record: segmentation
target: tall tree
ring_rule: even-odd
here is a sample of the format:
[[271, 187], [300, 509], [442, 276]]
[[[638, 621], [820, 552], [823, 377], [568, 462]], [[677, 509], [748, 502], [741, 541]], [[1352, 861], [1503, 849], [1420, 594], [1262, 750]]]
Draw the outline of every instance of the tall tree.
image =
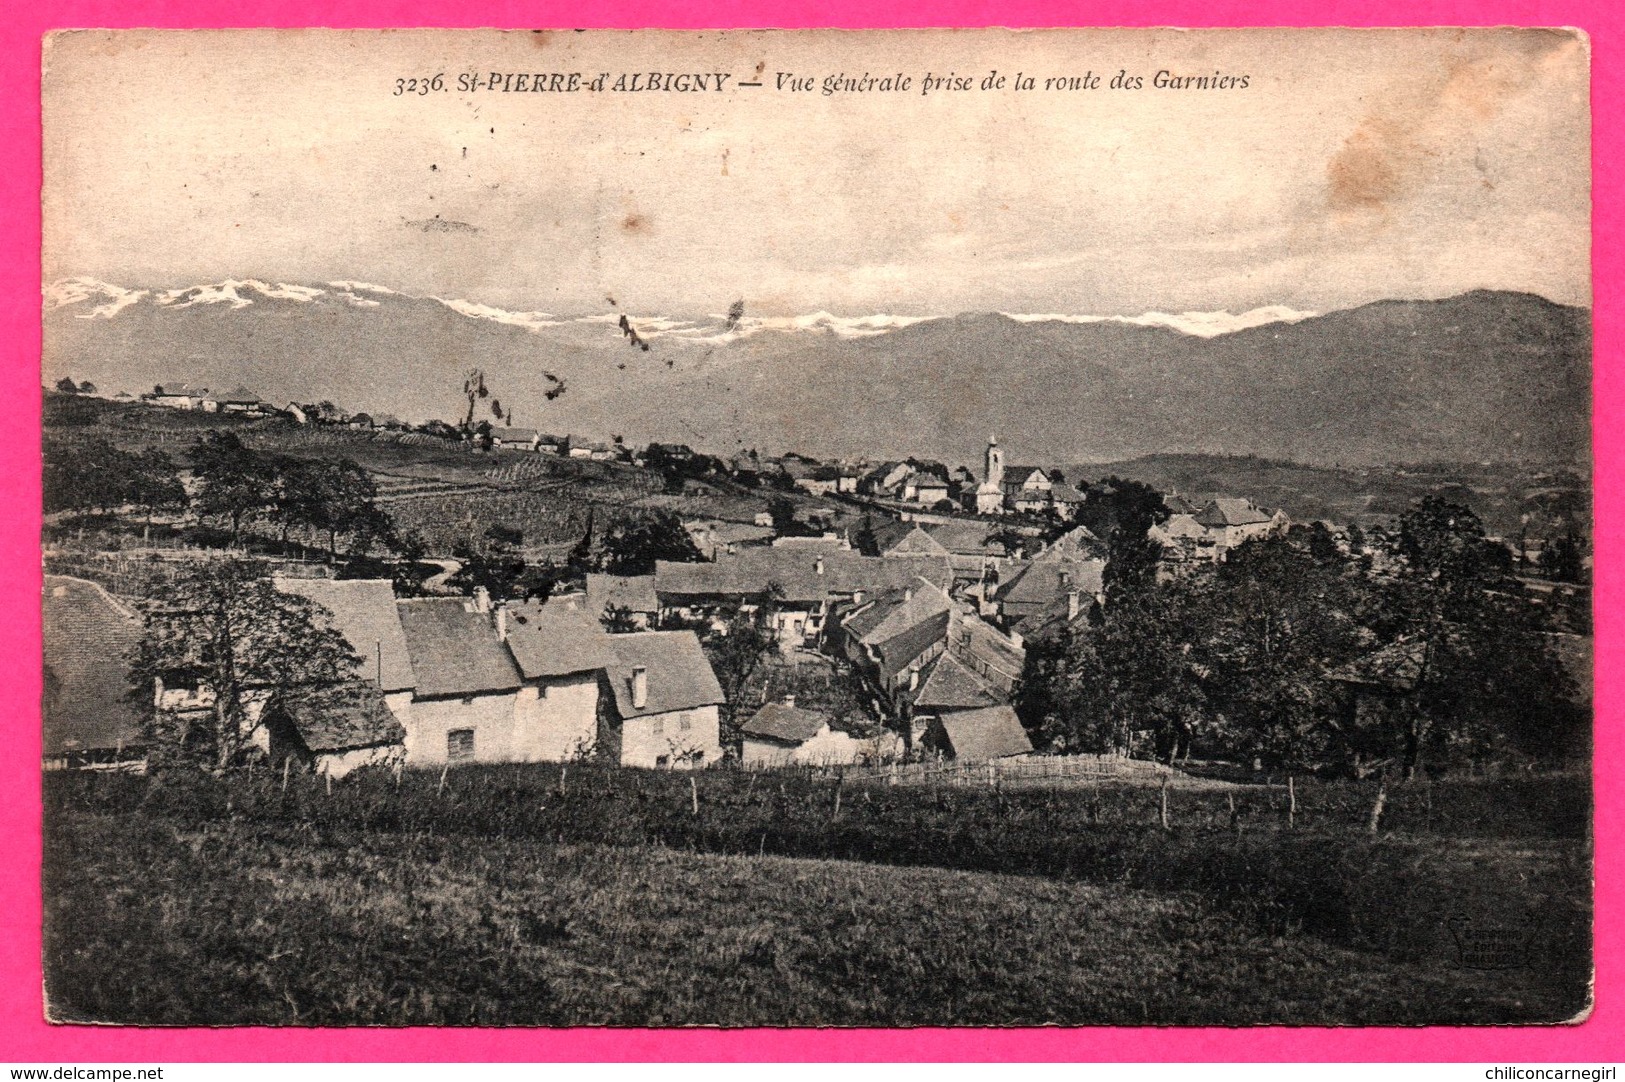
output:
[[206, 689], [202, 710], [154, 710], [152, 738], [169, 754], [202, 759], [218, 773], [238, 763], [251, 746], [259, 722], [252, 718], [251, 702], [294, 687], [339, 685], [353, 680], [358, 659], [323, 608], [302, 597], [278, 590], [257, 563], [235, 560], [211, 560], [194, 565], [147, 608], [144, 634], [132, 666], [132, 698], [151, 703], [156, 680], [171, 688]]
[[229, 520], [233, 545], [239, 541], [243, 522], [254, 515], [264, 513], [273, 507], [276, 495], [276, 471], [273, 462], [244, 446], [235, 433], [211, 431], [195, 444], [192, 453], [193, 469], [199, 483], [197, 507], [200, 514], [221, 516]]

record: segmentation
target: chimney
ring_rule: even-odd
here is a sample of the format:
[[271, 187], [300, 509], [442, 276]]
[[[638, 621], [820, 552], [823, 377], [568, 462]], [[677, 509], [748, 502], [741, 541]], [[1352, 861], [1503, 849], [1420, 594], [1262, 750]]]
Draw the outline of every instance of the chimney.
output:
[[822, 576], [825, 572], [825, 565], [823, 557], [819, 556], [815, 562], [815, 573]]
[[905, 586], [903, 596], [905, 603], [911, 601], [913, 596], [913, 590], [911, 585], [909, 586]]
[[787, 707], [795, 707], [796, 703], [796, 696], [793, 694], [783, 696], [783, 704]]
[[499, 641], [505, 642], [507, 637], [507, 609], [503, 606], [498, 606], [495, 611], [495, 627]]
[[634, 709], [643, 709], [647, 704], [648, 680], [648, 672], [645, 666], [636, 666], [632, 668], [631, 679], [631, 685], [632, 705]]
[[1067, 595], [1067, 618], [1069, 622], [1077, 620], [1081, 608], [1080, 599], [1080, 592], [1074, 589], [1069, 591]]
[[489, 592], [486, 587], [480, 586], [473, 591], [474, 611], [481, 613], [486, 613], [490, 611], [491, 605]]
[[911, 669], [909, 673], [909, 681], [908, 686], [910, 691], [917, 690], [919, 685], [919, 669]]
[[853, 591], [852, 598], [852, 602], [854, 606], [861, 606], [865, 603], [866, 593], [864, 589], [858, 589]]

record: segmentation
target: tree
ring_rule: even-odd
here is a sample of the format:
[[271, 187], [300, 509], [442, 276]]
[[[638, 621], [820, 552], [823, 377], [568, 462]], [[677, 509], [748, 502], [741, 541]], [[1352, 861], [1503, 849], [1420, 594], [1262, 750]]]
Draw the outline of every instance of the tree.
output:
[[78, 392], [82, 394], [93, 395], [97, 393], [97, 388], [95, 384], [88, 380], [84, 380], [78, 387]]
[[1208, 584], [1187, 587], [1199, 600], [1203, 614], [1186, 639], [1203, 675], [1202, 685], [1219, 718], [1226, 747], [1234, 755], [1286, 769], [1311, 769], [1337, 764], [1347, 768], [1358, 761], [1359, 750], [1338, 740], [1339, 688], [1326, 674], [1371, 649], [1383, 620], [1382, 599], [1359, 563], [1344, 555], [1324, 527], [1295, 527], [1287, 537], [1250, 540], [1232, 551]]
[[67, 394], [71, 395], [79, 393], [79, 386], [75, 381], [68, 377], [64, 377], [56, 383], [55, 388], [59, 393]]
[[483, 370], [475, 368], [466, 371], [463, 386], [463, 394], [468, 403], [462, 427], [464, 431], [472, 434], [474, 427], [474, 416], [477, 401], [488, 398], [490, 393], [486, 386]]
[[618, 575], [646, 575], [654, 573], [657, 561], [699, 562], [701, 554], [676, 515], [670, 512], [661, 511], [622, 518], [609, 530], [604, 539], [603, 571]]
[[1578, 724], [1573, 687], [1542, 630], [1539, 614], [1511, 574], [1511, 555], [1503, 546], [1487, 539], [1477, 515], [1464, 506], [1430, 495], [1401, 518], [1395, 549], [1403, 564], [1391, 594], [1395, 639], [1414, 644], [1422, 657], [1413, 692], [1389, 716], [1383, 736], [1405, 776], [1412, 776], [1429, 756], [1447, 755], [1456, 749], [1474, 757], [1511, 745], [1534, 751], [1571, 740]]
[[271, 510], [276, 498], [276, 471], [273, 463], [244, 446], [234, 433], [211, 431], [199, 440], [192, 452], [194, 474], [199, 482], [197, 505], [200, 514], [223, 516], [230, 522], [232, 544], [239, 542], [243, 520], [251, 516]]
[[720, 710], [721, 738], [725, 745], [735, 744], [740, 738], [739, 725], [743, 719], [739, 716], [746, 702], [748, 686], [766, 658], [776, 647], [772, 638], [762, 626], [757, 614], [736, 607], [730, 614], [722, 631], [713, 631], [702, 637], [702, 645], [723, 692], [725, 701]]
[[93, 510], [107, 512], [130, 504], [145, 510], [150, 518], [152, 511], [181, 509], [187, 505], [187, 494], [169, 457], [155, 448], [142, 453], [126, 452], [99, 438], [70, 444], [50, 442], [44, 448], [43, 492], [45, 512]]
[[1126, 593], [1142, 590], [1155, 583], [1161, 554], [1160, 546], [1146, 535], [1151, 527], [1166, 520], [1169, 512], [1160, 493], [1149, 485], [1112, 476], [1089, 486], [1086, 499], [1078, 514], [1078, 521], [1106, 544], [1107, 556], [1103, 578], [1109, 604]]
[[131, 698], [150, 704], [156, 683], [202, 689], [204, 709], [179, 712], [169, 709], [154, 710], [151, 736], [166, 753], [187, 758], [201, 758], [218, 774], [237, 764], [248, 751], [260, 722], [252, 716], [251, 703], [295, 687], [341, 685], [353, 681], [359, 659], [331, 622], [328, 612], [305, 598], [278, 590], [258, 564], [237, 560], [211, 560], [195, 565], [173, 582], [164, 597], [147, 608], [144, 634], [133, 661]]

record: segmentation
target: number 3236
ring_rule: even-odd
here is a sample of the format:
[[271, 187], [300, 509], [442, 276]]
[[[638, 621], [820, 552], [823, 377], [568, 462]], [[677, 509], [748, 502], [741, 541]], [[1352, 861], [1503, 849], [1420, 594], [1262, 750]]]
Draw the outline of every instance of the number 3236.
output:
[[399, 96], [415, 94], [420, 95], [426, 95], [432, 92], [439, 92], [446, 89], [443, 72], [433, 76], [425, 77], [399, 78], [395, 80], [395, 88], [392, 96]]

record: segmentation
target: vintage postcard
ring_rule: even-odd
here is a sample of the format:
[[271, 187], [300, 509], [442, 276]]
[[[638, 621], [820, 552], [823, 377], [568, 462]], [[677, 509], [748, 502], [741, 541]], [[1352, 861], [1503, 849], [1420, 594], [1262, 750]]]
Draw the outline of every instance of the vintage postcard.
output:
[[43, 55], [44, 1012], [58, 1024], [717, 1027], [1571, 1023], [1592, 1005], [1590, 43], [1573, 29], [736, 31], [71, 31], [48, 36]]

